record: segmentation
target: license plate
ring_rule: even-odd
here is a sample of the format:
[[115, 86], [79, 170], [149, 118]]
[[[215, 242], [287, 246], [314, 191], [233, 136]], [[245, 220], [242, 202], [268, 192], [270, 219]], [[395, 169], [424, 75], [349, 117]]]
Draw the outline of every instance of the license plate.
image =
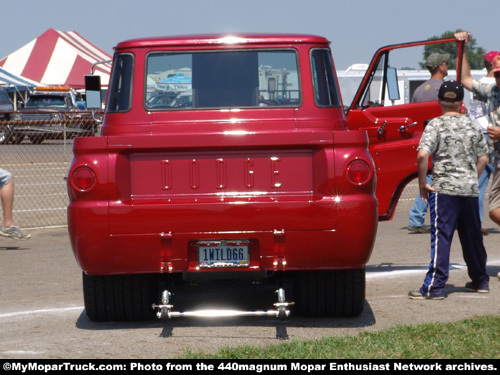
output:
[[219, 241], [200, 241], [197, 243], [198, 249], [198, 259], [200, 268], [212, 268], [235, 267], [249, 267], [249, 256], [248, 241], [244, 240], [221, 240]]

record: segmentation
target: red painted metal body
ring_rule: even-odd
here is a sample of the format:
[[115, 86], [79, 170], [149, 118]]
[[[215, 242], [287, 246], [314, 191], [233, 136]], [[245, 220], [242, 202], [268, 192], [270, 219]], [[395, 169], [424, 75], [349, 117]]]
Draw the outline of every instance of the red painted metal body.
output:
[[[427, 121], [441, 115], [441, 107], [437, 101], [420, 103], [407, 103], [400, 105], [367, 105], [363, 103], [363, 98], [370, 89], [370, 81], [377, 70], [381, 68], [386, 72], [389, 65], [389, 56], [391, 52], [429, 45], [435, 45], [456, 44], [456, 38], [437, 39], [393, 45], [380, 48], [373, 57], [366, 74], [359, 88], [347, 115], [348, 128], [354, 130], [365, 129], [368, 134], [371, 153], [376, 164], [378, 181], [376, 195], [378, 199], [380, 220], [389, 220], [393, 217], [397, 202], [403, 189], [408, 182], [417, 176], [416, 159], [416, 149]], [[457, 72], [460, 73], [461, 58], [463, 45], [458, 43], [456, 55]], [[384, 122], [383, 133], [378, 132]], [[402, 132], [401, 127], [408, 127]], [[456, 80], [461, 80], [459, 75]]]
[[[79, 264], [87, 274], [162, 273], [179, 272], [213, 272], [215, 269], [199, 269], [196, 245], [199, 240], [244, 239], [249, 241], [250, 265], [237, 271], [363, 268], [371, 254], [377, 227], [377, 201], [374, 194], [375, 176], [366, 131], [348, 131], [342, 106], [320, 108], [314, 103], [310, 56], [311, 49], [329, 49], [325, 38], [310, 36], [255, 35], [231, 41], [206, 36], [170, 39], [138, 40], [121, 43], [115, 48], [118, 54], [133, 54], [135, 63], [131, 107], [127, 112], [105, 114], [101, 137], [76, 139], [74, 147], [74, 158], [70, 171], [68, 219], [71, 242]], [[297, 56], [300, 69], [301, 102], [298, 106], [283, 108], [210, 109], [186, 111], [147, 111], [144, 107], [145, 64], [148, 54], [158, 51], [205, 51], [214, 50], [292, 50]], [[74, 187], [71, 177], [78, 166], [89, 166], [96, 174], [95, 186], [85, 191]], [[348, 164], [356, 160], [363, 160], [370, 170], [368, 179], [359, 186], [346, 177]]]
[[[122, 111], [106, 111], [100, 137], [75, 139], [74, 158], [69, 173], [69, 190], [68, 224], [74, 254], [83, 271], [90, 275], [145, 273], [204, 273], [229, 270], [238, 272], [337, 269], [361, 269], [368, 261], [374, 244], [379, 214], [382, 219], [391, 219], [400, 190], [416, 174], [416, 147], [426, 119], [438, 114], [437, 103], [399, 107], [363, 107], [353, 104], [346, 119], [342, 106], [317, 106], [311, 59], [313, 50], [329, 50], [329, 42], [321, 37], [302, 35], [248, 35], [240, 37], [200, 36], [132, 40], [117, 45], [115, 54], [133, 57], [132, 86], [129, 109]], [[237, 108], [205, 108], [194, 110], [149, 110], [145, 108], [148, 57], [156, 53], [172, 52], [249, 51], [281, 50], [296, 53], [301, 99], [293, 106]], [[248, 240], [250, 261], [246, 268], [199, 268], [196, 243], [202, 240]], [[94, 177], [91, 185], [82, 189], [75, 184], [75, 173], [82, 167], [88, 167]], [[352, 162], [361, 161], [368, 171], [360, 184], [348, 177]], [[420, 123], [403, 132], [398, 129], [414, 121]], [[382, 121], [388, 121], [382, 134], [377, 133]], [[366, 77], [356, 100], [360, 100]]]

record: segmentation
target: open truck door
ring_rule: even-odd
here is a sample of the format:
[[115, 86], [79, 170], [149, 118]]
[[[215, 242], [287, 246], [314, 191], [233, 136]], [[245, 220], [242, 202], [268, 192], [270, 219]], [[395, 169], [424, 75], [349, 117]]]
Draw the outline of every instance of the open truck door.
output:
[[[424, 128], [429, 120], [442, 114], [438, 101], [411, 103], [414, 90], [428, 78], [417, 81], [405, 80], [404, 70], [414, 69], [423, 56], [424, 46], [442, 44], [445, 50], [452, 52], [450, 60], [456, 60], [457, 72], [460, 72], [463, 45], [454, 38], [449, 38], [393, 45], [380, 48], [375, 54], [358, 89], [351, 105], [347, 110], [347, 123], [350, 130], [366, 129], [369, 139], [369, 147], [375, 163], [377, 176], [376, 194], [379, 202], [379, 220], [390, 220], [393, 216], [398, 199], [407, 183], [417, 177], [417, 154], [416, 150]], [[461, 80], [451, 69], [444, 80], [452, 79]]]

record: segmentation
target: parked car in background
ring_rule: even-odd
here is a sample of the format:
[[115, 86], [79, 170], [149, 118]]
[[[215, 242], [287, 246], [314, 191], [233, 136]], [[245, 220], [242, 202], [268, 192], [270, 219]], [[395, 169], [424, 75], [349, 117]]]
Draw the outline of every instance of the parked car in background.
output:
[[11, 137], [11, 130], [5, 121], [10, 119], [10, 114], [13, 110], [13, 105], [11, 100], [7, 92], [7, 90], [0, 88], [0, 144], [4, 144], [8, 142]]
[[6, 119], [7, 114], [3, 112], [8, 112], [13, 111], [13, 105], [11, 100], [6, 90], [2, 88], [0, 88], [0, 120]]
[[17, 121], [12, 125], [12, 138], [15, 143], [20, 143], [27, 136], [32, 143], [38, 144], [42, 143], [45, 139], [53, 139], [72, 138], [79, 135], [87, 135], [92, 132], [89, 121], [85, 121], [79, 122], [78, 119], [87, 120], [91, 119], [91, 114], [84, 111], [78, 106], [77, 94], [75, 90], [64, 87], [38, 87], [30, 96], [23, 108], [11, 116], [11, 120]]

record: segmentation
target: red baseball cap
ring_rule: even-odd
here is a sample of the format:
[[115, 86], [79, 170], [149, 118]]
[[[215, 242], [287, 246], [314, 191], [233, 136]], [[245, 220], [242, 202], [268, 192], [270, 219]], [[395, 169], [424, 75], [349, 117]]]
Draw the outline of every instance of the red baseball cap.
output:
[[500, 72], [500, 55], [495, 57], [494, 56], [492, 63], [492, 72]]
[[484, 62], [487, 63], [492, 64], [494, 58], [498, 56], [500, 56], [500, 52], [498, 51], [489, 51], [484, 57]]

